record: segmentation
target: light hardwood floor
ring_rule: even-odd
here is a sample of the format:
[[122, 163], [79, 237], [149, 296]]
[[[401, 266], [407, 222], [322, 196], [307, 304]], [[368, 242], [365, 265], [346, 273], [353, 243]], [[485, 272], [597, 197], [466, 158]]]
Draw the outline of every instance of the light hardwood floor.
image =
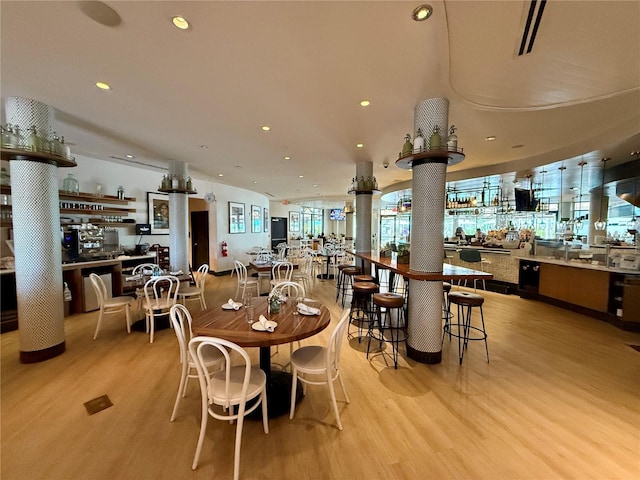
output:
[[[270, 420], [270, 434], [264, 435], [260, 421], [246, 421], [242, 442], [241, 479], [557, 479], [640, 479], [640, 353], [628, 345], [640, 345], [640, 334], [621, 331], [606, 323], [534, 301], [486, 292], [485, 310], [491, 363], [487, 363], [482, 343], [471, 344], [461, 367], [457, 361], [457, 343], [445, 341], [442, 364], [427, 366], [402, 357], [396, 371], [389, 358], [379, 354], [367, 360], [362, 342], [344, 340], [343, 372], [352, 404], [344, 403], [339, 387], [337, 393], [344, 431], [336, 429], [326, 387], [310, 386], [292, 421], [286, 416]], [[172, 330], [159, 331], [152, 345], [144, 333], [126, 333], [122, 317], [108, 318], [97, 340], [92, 340], [97, 312], [74, 315], [66, 319], [66, 353], [45, 362], [25, 366], [18, 361], [18, 331], [1, 335], [1, 476], [3, 480], [48, 479], [207, 479], [232, 478], [234, 425], [210, 419], [198, 470], [190, 470], [199, 429], [200, 401], [197, 381], [192, 381], [175, 422], [169, 420], [179, 381], [178, 346]], [[220, 305], [235, 292], [235, 280], [227, 276], [208, 279], [207, 302], [210, 308]], [[318, 282], [312, 296], [331, 306], [333, 325], [342, 312], [335, 302], [333, 282]], [[107, 393], [114, 406], [89, 417], [84, 402]], [[326, 343], [331, 327], [302, 344]], [[273, 362], [286, 363], [289, 349], [281, 347]], [[249, 351], [257, 363], [257, 349]]]

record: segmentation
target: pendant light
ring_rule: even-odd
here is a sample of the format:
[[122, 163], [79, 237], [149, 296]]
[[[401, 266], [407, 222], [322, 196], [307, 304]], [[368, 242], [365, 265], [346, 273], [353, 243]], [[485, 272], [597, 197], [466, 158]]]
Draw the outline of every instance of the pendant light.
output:
[[602, 158], [603, 165], [602, 172], [601, 186], [600, 195], [600, 213], [599, 218], [595, 223], [594, 221], [594, 226], [595, 230], [600, 231], [604, 231], [607, 225], [607, 221], [606, 219], [607, 215], [603, 215], [604, 183], [606, 164], [606, 162], [611, 159], [609, 157], [605, 158]]
[[578, 164], [581, 168], [580, 182], [579, 189], [578, 202], [574, 204], [574, 208], [575, 220], [576, 229], [580, 229], [582, 225], [582, 216], [579, 217], [577, 214], [580, 211], [575, 208], [576, 207], [580, 208], [582, 200], [582, 193], [583, 173], [584, 167], [587, 163], [583, 160]]
[[564, 166], [559, 167], [560, 173], [560, 189], [558, 203], [559, 201], [558, 210], [560, 217], [558, 223], [558, 227], [563, 231], [565, 226], [564, 217], [562, 216], [563, 208], [562, 198], [563, 192], [563, 173], [566, 167]]

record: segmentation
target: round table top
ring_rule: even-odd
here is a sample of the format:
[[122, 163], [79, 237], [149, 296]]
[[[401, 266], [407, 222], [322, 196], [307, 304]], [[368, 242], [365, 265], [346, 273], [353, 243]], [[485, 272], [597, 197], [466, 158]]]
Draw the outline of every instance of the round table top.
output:
[[304, 302], [310, 306], [320, 309], [320, 315], [293, 315], [295, 308], [293, 300], [281, 305], [280, 313], [267, 316], [268, 297], [253, 297], [256, 322], [261, 314], [278, 324], [273, 332], [254, 331], [251, 326], [246, 320], [244, 306], [237, 310], [226, 310], [219, 306], [192, 313], [192, 330], [195, 335], [218, 337], [232, 342], [242, 347], [264, 347], [288, 343], [310, 337], [322, 331], [330, 324], [331, 315], [327, 307], [318, 302]]

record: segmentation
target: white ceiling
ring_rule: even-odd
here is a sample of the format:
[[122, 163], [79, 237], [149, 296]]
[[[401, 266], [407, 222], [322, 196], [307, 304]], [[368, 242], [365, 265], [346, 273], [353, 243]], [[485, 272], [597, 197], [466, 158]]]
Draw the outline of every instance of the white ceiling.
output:
[[[26, 96], [55, 107], [58, 129], [73, 145], [73, 152], [107, 160], [135, 154], [135, 162], [165, 168], [171, 158], [187, 162], [193, 176], [269, 194], [272, 200], [306, 201], [323, 199], [343, 201], [358, 162], [371, 161], [383, 192], [408, 185], [411, 173], [394, 167], [406, 133], [413, 131], [413, 107], [426, 98], [445, 97], [450, 100], [449, 121], [458, 127], [459, 144], [466, 153], [465, 161], [449, 170], [449, 181], [504, 173], [509, 180], [541, 170], [535, 167], [565, 160], [567, 186], [579, 178], [578, 161], [585, 159], [585, 184], [599, 185], [602, 157], [613, 157], [608, 167], [631, 160], [629, 152], [640, 150], [640, 1], [548, 1], [530, 54], [517, 56], [530, 1], [431, 1], [435, 13], [425, 22], [414, 22], [409, 15], [419, 2], [389, 1], [207, 1], [45, 2], [3, 0], [0, 4], [1, 28], [1, 95]], [[182, 32], [171, 25], [173, 15], [182, 15], [191, 22], [191, 29]], [[105, 22], [105, 12], [120, 22], [114, 26], [103, 25], [90, 16]], [[112, 91], [99, 91], [94, 85], [97, 80], [111, 83]], [[371, 101], [369, 108], [358, 105], [363, 98]], [[483, 140], [491, 134], [497, 137], [492, 143]], [[273, 130], [262, 132], [265, 123]]]

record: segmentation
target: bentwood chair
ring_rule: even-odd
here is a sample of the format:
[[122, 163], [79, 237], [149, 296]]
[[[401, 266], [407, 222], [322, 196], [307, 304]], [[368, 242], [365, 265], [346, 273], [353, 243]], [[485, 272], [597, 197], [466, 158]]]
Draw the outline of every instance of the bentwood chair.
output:
[[208, 277], [209, 266], [206, 264], [202, 264], [195, 273], [196, 281], [196, 286], [191, 285], [181, 286], [178, 296], [179, 301], [184, 304], [189, 300], [199, 300], [203, 311], [207, 308], [204, 296], [205, 284]]
[[150, 335], [150, 343], [153, 343], [155, 327], [155, 322], [157, 317], [169, 317], [171, 307], [176, 304], [180, 283], [177, 277], [170, 275], [153, 277], [145, 283], [144, 290], [145, 300], [143, 305], [145, 312], [146, 330]]
[[284, 261], [286, 262], [279, 262], [274, 264], [272, 268], [271, 275], [271, 279], [270, 284], [272, 289], [279, 283], [287, 281], [291, 281], [292, 277], [292, 273], [294, 268], [293, 263]]
[[[132, 271], [132, 277], [137, 275], [141, 277], [147, 276], [151, 276], [153, 272], [160, 269], [159, 265], [154, 263], [143, 263], [135, 266]], [[137, 288], [135, 292], [137, 301], [137, 311], [141, 310], [144, 300], [144, 288]]]
[[[192, 468], [194, 471], [197, 467], [205, 436], [209, 416], [219, 420], [230, 422], [236, 420], [236, 426], [234, 460], [234, 480], [239, 479], [240, 456], [242, 433], [244, 417], [261, 406], [262, 412], [263, 427], [265, 434], [269, 433], [267, 409], [266, 382], [266, 374], [258, 367], [252, 367], [250, 357], [243, 348], [231, 342], [219, 338], [199, 336], [191, 339], [189, 343], [189, 350], [196, 366], [200, 385], [202, 406], [201, 411], [201, 427]], [[206, 362], [207, 350], [215, 347], [224, 358], [224, 367], [218, 371], [211, 371]], [[231, 360], [232, 352], [234, 356], [234, 366]], [[247, 402], [257, 399], [248, 406]], [[240, 358], [240, 365], [236, 359]]]
[[[245, 292], [247, 288], [255, 288], [258, 296], [260, 296], [260, 284], [259, 280], [251, 279], [248, 278], [247, 268], [241, 261], [235, 260], [234, 263], [234, 269], [236, 274], [237, 280], [237, 286], [235, 295], [234, 299], [244, 298]], [[242, 296], [238, 297], [239, 292], [242, 288]]]
[[[180, 383], [170, 421], [174, 422], [181, 397], [186, 397], [186, 393], [189, 379], [194, 378], [198, 378], [195, 363], [192, 358], [188, 348], [188, 343], [193, 338], [192, 327], [192, 319], [187, 307], [181, 304], [177, 304], [170, 308], [170, 317], [172, 325], [177, 337], [180, 351], [181, 374]], [[203, 349], [203, 359], [208, 369], [212, 371], [221, 370], [224, 360], [224, 356], [215, 348]]]
[[294, 269], [292, 273], [291, 280], [295, 282], [303, 284], [307, 291], [311, 291], [313, 286], [312, 273], [312, 265], [313, 257], [307, 254], [303, 254], [300, 258], [298, 265], [298, 270]]
[[130, 333], [131, 329], [130, 304], [134, 299], [133, 297], [125, 296], [111, 297], [102, 279], [96, 273], [91, 273], [89, 277], [96, 294], [100, 308], [95, 332], [93, 338], [95, 340], [102, 325], [103, 319], [105, 315], [121, 312], [125, 313], [127, 332]]
[[[328, 384], [333, 409], [339, 430], [343, 429], [339, 414], [333, 382], [338, 378], [347, 404], [350, 402], [340, 371], [340, 356], [342, 343], [345, 331], [349, 318], [349, 310], [345, 310], [340, 321], [332, 333], [328, 346], [304, 346], [294, 351], [291, 356], [291, 363], [293, 380], [292, 384], [291, 397], [290, 419], [293, 419], [295, 411], [295, 402], [298, 379], [303, 383], [303, 391], [306, 395], [307, 384], [316, 385]], [[312, 380], [305, 375], [309, 375], [318, 380]]]

